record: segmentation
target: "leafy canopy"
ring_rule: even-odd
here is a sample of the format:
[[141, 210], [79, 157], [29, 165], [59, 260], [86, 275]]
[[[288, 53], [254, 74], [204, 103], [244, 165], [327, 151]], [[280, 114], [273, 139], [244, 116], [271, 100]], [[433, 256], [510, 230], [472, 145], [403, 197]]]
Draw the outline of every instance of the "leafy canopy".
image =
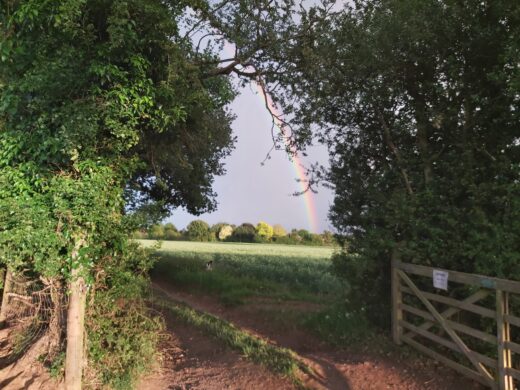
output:
[[358, 275], [360, 283], [352, 288], [351, 302], [369, 306], [380, 322], [388, 321], [389, 262], [392, 255], [411, 262], [519, 279], [520, 192], [519, 81], [520, 3], [507, 1], [391, 0], [387, 1], [355, 1], [334, 14], [327, 5], [302, 13], [301, 36], [296, 44], [287, 48], [287, 56], [292, 60], [293, 72], [276, 78], [285, 85], [284, 110], [294, 116], [293, 129], [304, 137], [312, 134], [329, 147], [331, 168], [327, 171], [317, 169], [315, 179], [327, 181], [335, 190], [335, 199], [330, 214], [334, 226], [348, 240], [355, 257], [341, 256], [337, 258], [338, 269], [346, 276]]

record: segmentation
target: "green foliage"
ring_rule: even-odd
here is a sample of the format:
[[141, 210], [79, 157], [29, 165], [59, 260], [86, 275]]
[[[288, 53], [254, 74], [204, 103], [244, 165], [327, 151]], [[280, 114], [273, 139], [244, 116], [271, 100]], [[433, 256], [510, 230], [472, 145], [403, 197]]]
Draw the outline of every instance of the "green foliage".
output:
[[164, 239], [169, 240], [180, 238], [181, 234], [180, 233], [175, 226], [171, 223], [168, 223], [164, 225]]
[[57, 355], [57, 356], [52, 362], [49, 368], [49, 372], [52, 378], [59, 378], [63, 376], [64, 367], [65, 363], [65, 353], [63, 352]]
[[122, 248], [124, 252], [119, 256], [105, 259], [98, 267], [99, 271], [96, 285], [97, 291], [87, 309], [86, 323], [88, 335], [88, 354], [92, 369], [91, 380], [106, 384], [116, 389], [125, 389], [132, 388], [135, 381], [141, 373], [148, 369], [155, 355], [160, 331], [163, 327], [160, 318], [150, 315], [143, 299], [147, 296], [148, 284], [148, 271], [154, 262], [148, 252], [139, 248], [137, 244], [130, 244]]
[[[149, 365], [157, 340], [158, 323], [144, 308], [141, 296], [144, 292], [149, 259], [138, 254], [126, 240], [131, 231], [157, 223], [173, 207], [184, 206], [193, 213], [214, 209], [213, 177], [224, 172], [221, 161], [230, 151], [234, 143], [230, 127], [232, 117], [225, 108], [236, 93], [226, 77], [212, 78], [208, 74], [216, 57], [210, 48], [201, 54], [179, 31], [178, 25], [189, 5], [199, 6], [200, 2], [166, 2], [158, 0], [100, 1], [74, 0], [46, 1], [14, 0], [0, 3], [0, 222], [0, 264], [67, 286], [72, 270], [79, 269], [90, 290], [87, 320], [89, 367], [96, 371], [87, 375], [96, 378], [95, 385], [128, 389], [137, 374]], [[77, 256], [72, 256], [79, 243], [83, 244]]]
[[[311, 233], [306, 230], [294, 230], [289, 236], [281, 225], [276, 225], [272, 228], [273, 232], [271, 236], [271, 227], [263, 222], [260, 222], [255, 229], [254, 235], [250, 224], [243, 224], [236, 235], [234, 225], [230, 225], [225, 223], [218, 223], [209, 228], [209, 235], [205, 235], [206, 227], [200, 229], [201, 233], [191, 236], [188, 232], [188, 228], [183, 232], [178, 232], [173, 224], [154, 224], [145, 230], [141, 229], [133, 232], [133, 238], [139, 239], [174, 240], [203, 241], [215, 241], [269, 243], [296, 245], [320, 246], [325, 245], [334, 246], [335, 240], [330, 232], [324, 232], [323, 235]], [[127, 218], [133, 221], [135, 213]], [[276, 227], [278, 235], [275, 234], [275, 227]]]
[[272, 226], [265, 222], [261, 221], [257, 224], [256, 229], [256, 234], [261, 238], [266, 241], [269, 241], [272, 237], [274, 233], [273, 228]]
[[327, 230], [323, 232], [321, 236], [324, 244], [327, 245], [331, 245], [335, 244], [335, 238], [333, 234], [329, 231], [327, 231]]
[[157, 240], [161, 240], [165, 238], [165, 229], [163, 225], [157, 224], [152, 226], [151, 227], [149, 231], [149, 237]]
[[[520, 3], [507, 1], [482, 2], [475, 0], [462, 2], [405, 0], [401, 1], [355, 1], [333, 16], [326, 16], [327, 4], [302, 13], [301, 39], [288, 51], [293, 61], [295, 77], [274, 78], [289, 87], [281, 105], [296, 118], [292, 124], [296, 136], [308, 139], [316, 125], [321, 126], [313, 135], [328, 145], [331, 157], [329, 172], [316, 172], [316, 179], [324, 179], [334, 186], [336, 196], [329, 216], [339, 233], [349, 242], [349, 251], [336, 258], [337, 266], [352, 284], [350, 302], [369, 309], [374, 321], [387, 327], [389, 323], [389, 263], [392, 256], [410, 262], [490, 275], [519, 279], [520, 227], [520, 162], [518, 86]], [[293, 98], [301, 103], [295, 106]]]
[[115, 389], [125, 389], [132, 388], [139, 376], [148, 370], [155, 356], [159, 332], [162, 328], [162, 323], [159, 318], [150, 316], [143, 302], [127, 301], [120, 298], [115, 303], [111, 294], [98, 293], [94, 305], [89, 313], [88, 330], [88, 353], [97, 377], [102, 382]]
[[256, 231], [255, 226], [249, 223], [243, 223], [234, 230], [232, 237], [231, 236], [232, 241], [243, 242], [247, 242], [251, 243], [255, 241]]
[[197, 220], [190, 222], [186, 228], [186, 234], [189, 239], [193, 241], [198, 241], [202, 242], [207, 241], [211, 241], [211, 233], [209, 225], [205, 222], [201, 220]]

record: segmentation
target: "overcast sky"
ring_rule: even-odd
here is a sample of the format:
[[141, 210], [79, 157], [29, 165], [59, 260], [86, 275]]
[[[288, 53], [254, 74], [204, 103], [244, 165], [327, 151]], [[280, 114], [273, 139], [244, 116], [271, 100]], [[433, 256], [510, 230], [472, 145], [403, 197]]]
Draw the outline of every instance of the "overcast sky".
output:
[[[216, 178], [214, 188], [217, 193], [218, 209], [212, 213], [194, 216], [181, 209], [176, 210], [167, 221], [175, 224], [177, 228], [182, 229], [193, 219], [202, 219], [209, 223], [226, 222], [239, 225], [244, 222], [256, 224], [260, 219], [271, 224], [281, 223], [286, 229], [299, 228], [322, 231], [333, 229], [327, 219], [327, 214], [332, 198], [331, 190], [320, 188], [318, 194], [309, 194], [316, 210], [316, 228], [313, 228], [308, 212], [308, 206], [303, 196], [293, 196], [292, 194], [300, 190], [300, 185], [297, 181], [297, 174], [292, 163], [284, 151], [273, 151], [271, 158], [262, 167], [261, 163], [272, 146], [271, 133], [271, 119], [258, 93], [247, 86], [231, 107], [237, 117], [233, 125], [234, 132], [237, 137], [236, 148], [225, 161], [227, 172], [224, 176]], [[317, 147], [309, 150], [309, 156], [304, 163], [317, 161], [325, 165], [328, 159], [325, 148]]]

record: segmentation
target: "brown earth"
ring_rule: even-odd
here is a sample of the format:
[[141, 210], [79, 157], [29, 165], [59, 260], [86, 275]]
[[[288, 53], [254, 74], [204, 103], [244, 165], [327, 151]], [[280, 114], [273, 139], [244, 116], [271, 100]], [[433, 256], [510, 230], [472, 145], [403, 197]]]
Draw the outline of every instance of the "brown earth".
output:
[[[230, 308], [223, 305], [214, 297], [177, 291], [168, 286], [155, 284], [155, 288], [175, 301], [181, 301], [196, 309], [218, 316], [274, 344], [293, 349], [314, 371], [316, 376], [302, 378], [306, 386], [314, 389], [369, 390], [389, 389], [410, 390], [448, 390], [461, 389], [476, 390], [482, 387], [430, 359], [418, 357], [405, 357], [395, 348], [388, 348], [388, 341], [381, 342], [386, 346], [373, 345], [347, 350], [336, 348], [319, 340], [293, 325], [293, 321], [284, 321], [285, 316], [289, 319], [294, 310], [306, 310], [305, 302], [290, 303], [262, 300], [254, 300], [245, 305]], [[261, 389], [266, 390], [295, 388], [292, 384], [261, 367], [248, 362], [216, 341], [198, 331], [184, 325], [174, 318], [166, 316], [167, 326], [172, 336], [167, 344], [163, 346], [163, 359], [159, 367], [150, 375], [142, 380], [139, 390], [156, 389]], [[311, 304], [308, 310], [316, 310], [316, 304]]]
[[[372, 341], [369, 346], [347, 350], [336, 348], [324, 343], [295, 326], [291, 319], [295, 311], [319, 311], [319, 305], [302, 302], [281, 302], [265, 299], [251, 300], [248, 304], [232, 308], [223, 306], [216, 298], [205, 295], [193, 295], [164, 286], [154, 285], [176, 301], [182, 301], [196, 309], [205, 311], [225, 319], [244, 329], [280, 346], [293, 349], [314, 371], [316, 375], [302, 378], [304, 384], [313, 389], [370, 390], [388, 389], [411, 390], [450, 390], [461, 389], [476, 390], [482, 387], [462, 377], [451, 370], [426, 358], [403, 357], [399, 350], [387, 347], [388, 340], [380, 344]], [[286, 390], [295, 388], [291, 381], [272, 373], [265, 368], [249, 361], [211, 337], [192, 327], [184, 324], [173, 316], [164, 314], [168, 332], [161, 346], [160, 356], [153, 370], [140, 381], [137, 390], [219, 390], [223, 389], [240, 390]], [[51, 390], [60, 389], [60, 384], [53, 380], [37, 359], [46, 342], [43, 338], [29, 349], [23, 358], [11, 364], [2, 359], [10, 353], [6, 347], [9, 337], [9, 329], [0, 331], [0, 368], [0, 389], [11, 390], [34, 389]]]
[[29, 348], [21, 358], [10, 364], [12, 353], [10, 346], [10, 340], [12, 339], [13, 328], [9, 328], [0, 330], [0, 390], [63, 390], [62, 385], [50, 377], [49, 372], [38, 362], [38, 358], [45, 349], [48, 342], [46, 335], [39, 339]]

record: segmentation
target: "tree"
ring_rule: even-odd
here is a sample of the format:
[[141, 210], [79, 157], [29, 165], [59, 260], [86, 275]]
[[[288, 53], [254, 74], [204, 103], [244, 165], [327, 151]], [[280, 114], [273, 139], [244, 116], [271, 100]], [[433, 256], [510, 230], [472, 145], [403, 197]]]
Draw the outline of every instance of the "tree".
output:
[[171, 223], [166, 223], [164, 226], [164, 238], [168, 240], [172, 240], [177, 238], [180, 237], [180, 234], [175, 226]]
[[256, 234], [256, 231], [255, 226], [249, 223], [243, 223], [235, 229], [233, 233], [232, 238], [233, 241], [244, 242], [253, 242], [255, 238]]
[[158, 240], [161, 240], [165, 238], [165, 228], [164, 226], [160, 224], [155, 224], [157, 225], [154, 225], [150, 228], [149, 233], [150, 238]]
[[325, 230], [322, 234], [322, 238], [325, 245], [332, 245], [335, 241], [335, 239], [333, 233], [327, 230]]
[[[318, 7], [301, 15], [301, 36], [298, 43], [286, 49], [294, 64], [293, 76], [276, 78], [288, 88], [283, 110], [294, 117], [293, 130], [306, 138], [317, 125], [321, 129], [312, 134], [330, 147], [330, 171], [317, 170], [315, 178], [332, 184], [336, 192], [330, 216], [338, 232], [349, 240], [350, 249], [357, 257], [351, 257], [346, 253], [336, 258], [337, 269], [345, 276], [360, 275], [360, 280], [351, 290], [349, 302], [370, 308], [368, 312], [380, 325], [389, 323], [389, 266], [390, 258], [491, 275], [520, 278], [518, 263], [513, 254], [519, 252], [519, 163], [520, 159], [518, 94], [519, 90], [519, 31], [520, 4], [507, 1], [467, 1], [463, 2], [406, 0], [402, 1], [356, 1], [330, 18], [325, 8]], [[297, 106], [292, 98], [300, 99]]]
[[256, 229], [256, 234], [263, 239], [263, 240], [268, 241], [272, 238], [273, 234], [273, 227], [267, 223], [262, 221], [261, 221], [257, 224]]
[[233, 227], [230, 225], [226, 223], [220, 223], [213, 226], [212, 229], [215, 233], [216, 237], [219, 241], [223, 241], [230, 237], [233, 233]]
[[[226, 108], [236, 94], [228, 76], [232, 73], [244, 81], [255, 80], [280, 66], [266, 60], [282, 49], [282, 27], [292, 24], [292, 1], [228, 2], [141, 0], [110, 1], [72, 0], [46, 1], [10, 0], [0, 3], [0, 239], [0, 261], [15, 272], [27, 271], [56, 288], [65, 285], [69, 295], [65, 373], [67, 389], [80, 389], [84, 359], [84, 323], [110, 313], [107, 306], [119, 299], [138, 302], [137, 290], [143, 286], [149, 262], [133, 254], [138, 250], [126, 240], [129, 232], [158, 223], [172, 209], [183, 206], [195, 215], [216, 208], [212, 186], [214, 176], [224, 173], [222, 159], [230, 153], [234, 140], [229, 127], [233, 117]], [[90, 349], [97, 345], [99, 354], [117, 352], [100, 346], [117, 343], [102, 343], [104, 337], [126, 322], [119, 319], [139, 313], [141, 321], [127, 321], [149, 326], [141, 306], [137, 306], [97, 322], [107, 333], [91, 333]], [[221, 59], [216, 51], [226, 41], [236, 43], [234, 59]], [[132, 352], [135, 359], [126, 359], [122, 369], [132, 373], [128, 365], [143, 358], [139, 347], [147, 343], [135, 343]], [[191, 34], [199, 34], [199, 28], [206, 29], [210, 40], [201, 44], [193, 43]], [[97, 360], [94, 365], [110, 377], [111, 369]], [[86, 300], [87, 291], [95, 292], [92, 299]], [[186, 34], [181, 33], [181, 24], [189, 29]], [[111, 333], [124, 338], [127, 332]], [[117, 358], [104, 361], [124, 363]], [[86, 309], [93, 314], [85, 317]]]
[[186, 233], [189, 240], [196, 241], [210, 241], [210, 236], [211, 234], [209, 225], [205, 221], [199, 220], [195, 220], [190, 222], [186, 228]]
[[287, 235], [287, 233], [283, 226], [279, 224], [275, 224], [273, 227], [273, 236], [274, 238], [283, 237]]
[[308, 230], [304, 229], [301, 229], [297, 230], [297, 235], [302, 238], [303, 241], [311, 241], [312, 239], [312, 235]]

